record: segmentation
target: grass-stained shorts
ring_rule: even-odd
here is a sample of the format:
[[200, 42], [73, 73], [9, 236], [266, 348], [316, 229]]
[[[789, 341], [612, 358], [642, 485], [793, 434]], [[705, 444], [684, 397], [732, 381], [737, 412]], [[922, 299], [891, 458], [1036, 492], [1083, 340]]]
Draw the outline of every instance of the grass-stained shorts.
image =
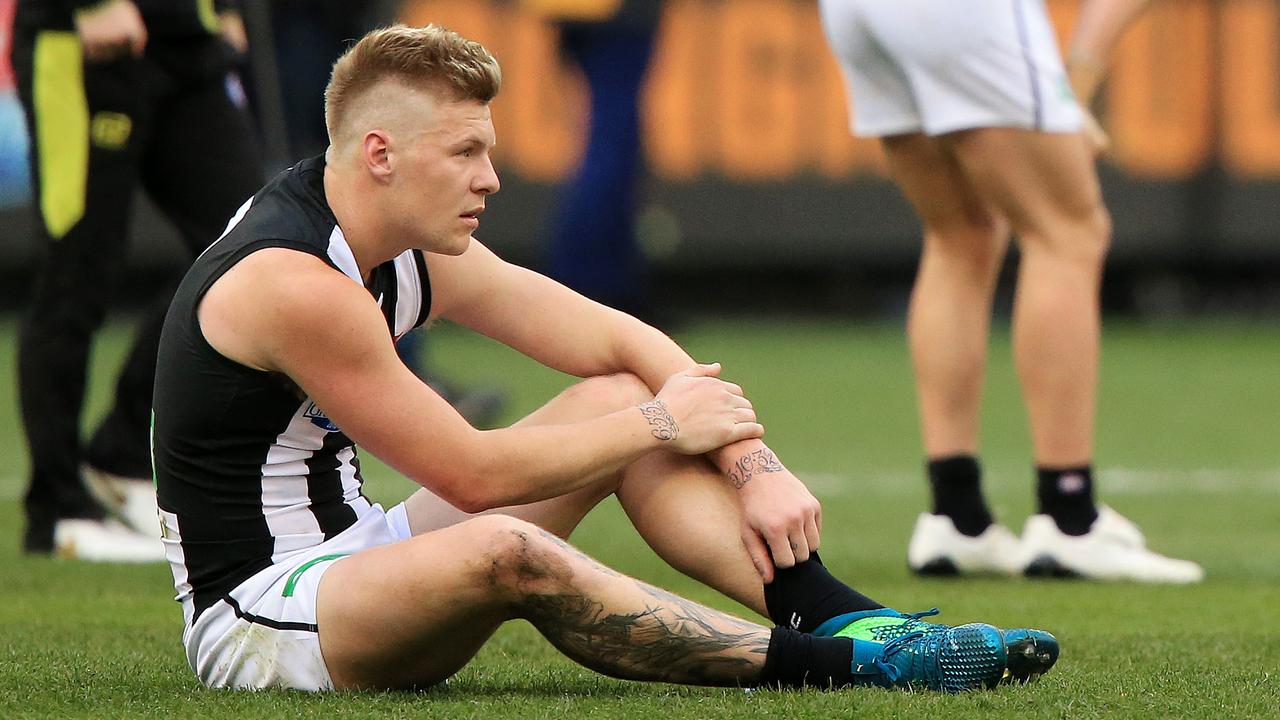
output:
[[408, 539], [411, 535], [403, 502], [384, 514], [380, 505], [373, 505], [354, 525], [326, 542], [297, 552], [254, 575], [201, 614], [195, 622], [184, 629], [183, 639], [189, 664], [205, 686], [249, 689], [286, 688], [314, 691], [333, 689], [332, 681], [322, 656], [317, 631], [316, 595], [322, 575], [333, 563], [362, 550]]

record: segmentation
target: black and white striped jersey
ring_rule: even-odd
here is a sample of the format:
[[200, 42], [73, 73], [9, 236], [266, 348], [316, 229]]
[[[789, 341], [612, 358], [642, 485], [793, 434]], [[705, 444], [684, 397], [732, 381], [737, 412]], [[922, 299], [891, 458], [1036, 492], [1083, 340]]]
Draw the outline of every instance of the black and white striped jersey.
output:
[[[323, 156], [303, 161], [280, 174], [239, 209], [221, 238], [195, 261], [177, 291], [166, 318], [159, 347], [155, 387], [152, 439], [158, 502], [178, 600], [183, 602], [187, 623], [250, 576], [295, 552], [310, 548], [350, 527], [372, 505], [363, 495], [359, 460], [353, 442], [285, 375], [252, 369], [226, 358], [209, 345], [199, 327], [195, 310], [209, 287], [240, 259], [261, 248], [283, 247], [313, 254], [354, 282], [363, 283], [353, 255], [323, 194]], [[392, 335], [397, 338], [425, 321], [430, 305], [430, 287], [422, 253], [413, 249], [374, 269], [367, 288], [380, 305]]]

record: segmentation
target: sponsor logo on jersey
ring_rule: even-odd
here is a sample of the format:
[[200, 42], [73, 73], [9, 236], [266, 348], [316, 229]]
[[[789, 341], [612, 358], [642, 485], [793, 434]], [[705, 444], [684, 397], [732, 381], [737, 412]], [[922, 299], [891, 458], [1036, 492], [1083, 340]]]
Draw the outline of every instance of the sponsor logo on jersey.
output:
[[312, 402], [307, 407], [303, 414], [311, 423], [327, 432], [338, 432], [339, 428]]

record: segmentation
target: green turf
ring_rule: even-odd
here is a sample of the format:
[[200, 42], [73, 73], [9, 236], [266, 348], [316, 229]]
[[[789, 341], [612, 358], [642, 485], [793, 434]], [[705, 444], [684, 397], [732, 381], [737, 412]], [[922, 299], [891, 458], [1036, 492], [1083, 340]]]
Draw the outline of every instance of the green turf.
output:
[[[1142, 327], [1111, 324], [1106, 335], [1098, 453], [1105, 499], [1141, 524], [1156, 549], [1201, 560], [1210, 575], [1193, 589], [1021, 581], [919, 581], [904, 569], [905, 540], [924, 500], [907, 357], [899, 326], [739, 320], [692, 325], [679, 337], [699, 358], [724, 362], [726, 375], [748, 388], [780, 456], [811, 483], [825, 506], [824, 556], [833, 570], [873, 596], [907, 610], [942, 606], [942, 621], [986, 620], [999, 624], [1035, 624], [1056, 632], [1064, 645], [1060, 665], [1039, 684], [955, 697], [883, 691], [752, 693], [623, 683], [592, 674], [563, 659], [526, 624], [510, 624], [446, 687], [419, 694], [240, 693], [199, 689], [179, 646], [180, 616], [166, 567], [114, 567], [22, 557], [17, 551], [25, 456], [11, 383], [0, 383], [0, 447], [12, 461], [0, 484], [0, 718], [219, 718], [296, 717], [649, 718], [766, 717], [1275, 718], [1280, 711], [1280, 460], [1276, 430], [1280, 416], [1280, 329], [1265, 326], [1209, 324]], [[1005, 339], [994, 344], [984, 420], [988, 493], [997, 510], [1016, 530], [1031, 507], [1029, 456]], [[513, 394], [513, 415], [527, 411], [568, 382], [565, 378], [455, 329], [441, 328], [432, 353], [439, 366], [468, 381], [508, 384]], [[724, 609], [735, 607], [660, 564], [629, 529], [616, 505], [608, 502], [588, 519], [573, 541], [610, 565]], [[90, 417], [100, 413], [127, 334], [120, 324], [110, 326], [96, 354]], [[370, 495], [381, 501], [397, 501], [411, 488], [374, 461], [366, 460]], [[0, 320], [0, 377], [13, 378], [14, 322]]]

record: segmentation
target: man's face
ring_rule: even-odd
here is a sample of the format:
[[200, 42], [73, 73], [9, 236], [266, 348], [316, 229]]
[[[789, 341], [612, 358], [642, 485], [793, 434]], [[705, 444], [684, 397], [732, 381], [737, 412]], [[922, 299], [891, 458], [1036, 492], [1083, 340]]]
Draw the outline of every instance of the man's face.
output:
[[410, 235], [412, 246], [426, 251], [452, 255], [462, 254], [469, 245], [472, 233], [479, 227], [478, 215], [485, 209], [486, 196], [499, 190], [499, 182], [489, 154], [496, 141], [489, 106], [474, 100], [457, 101], [438, 98], [435, 93], [421, 93], [415, 106], [422, 109], [418, 132], [407, 138], [396, 163], [392, 182], [394, 211], [403, 223], [400, 229]]

